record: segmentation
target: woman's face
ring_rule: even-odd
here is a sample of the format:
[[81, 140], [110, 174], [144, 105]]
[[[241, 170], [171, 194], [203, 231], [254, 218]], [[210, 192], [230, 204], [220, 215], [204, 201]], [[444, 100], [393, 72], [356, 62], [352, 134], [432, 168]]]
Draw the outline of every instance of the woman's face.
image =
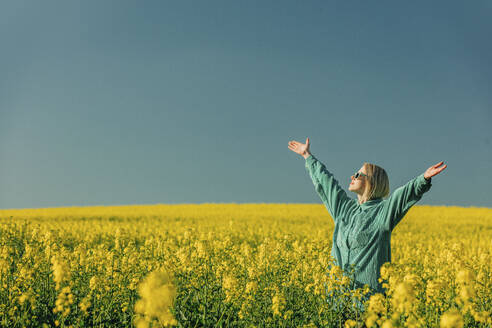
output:
[[[365, 190], [366, 186], [366, 181], [367, 177], [363, 175], [359, 175], [359, 176], [356, 180], [353, 174], [351, 177], [351, 180], [348, 191], [352, 191], [362, 196]], [[357, 171], [360, 173], [367, 174], [366, 170], [364, 166], [363, 166]]]

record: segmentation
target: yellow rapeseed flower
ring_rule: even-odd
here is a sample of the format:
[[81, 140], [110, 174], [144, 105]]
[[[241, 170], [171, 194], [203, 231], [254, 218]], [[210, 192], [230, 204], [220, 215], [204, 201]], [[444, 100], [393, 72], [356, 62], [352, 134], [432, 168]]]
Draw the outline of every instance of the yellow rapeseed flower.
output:
[[462, 328], [464, 323], [463, 324], [463, 319], [461, 314], [460, 314], [458, 310], [454, 309], [452, 309], [443, 314], [440, 321], [440, 328]]
[[472, 271], [467, 269], [463, 269], [458, 272], [456, 276], [456, 282], [459, 284], [471, 284], [474, 279], [474, 275]]
[[135, 305], [135, 312], [151, 320], [155, 318], [164, 326], [178, 324], [171, 311], [173, 305], [176, 292], [171, 276], [165, 270], [157, 270], [150, 273], [139, 286], [139, 294], [141, 298]]

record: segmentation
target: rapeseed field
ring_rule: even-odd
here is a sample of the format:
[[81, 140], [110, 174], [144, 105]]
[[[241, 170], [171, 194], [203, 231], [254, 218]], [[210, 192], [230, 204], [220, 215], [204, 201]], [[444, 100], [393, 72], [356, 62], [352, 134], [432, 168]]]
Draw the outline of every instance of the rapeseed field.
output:
[[333, 223], [326, 209], [319, 204], [184, 204], [180, 205], [157, 205], [59, 208], [0, 211], [0, 326], [7, 327], [330, 327], [490, 327], [492, 308], [492, 209], [426, 206], [414, 206], [392, 233], [392, 263], [383, 265], [381, 276], [386, 294], [373, 294], [368, 288], [352, 289], [351, 275], [332, 265], [331, 250]]

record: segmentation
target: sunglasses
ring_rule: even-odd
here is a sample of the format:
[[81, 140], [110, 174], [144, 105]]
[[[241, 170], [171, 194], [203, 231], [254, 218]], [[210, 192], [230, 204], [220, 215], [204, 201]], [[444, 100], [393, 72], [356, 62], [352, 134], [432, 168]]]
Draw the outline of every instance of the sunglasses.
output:
[[363, 173], [358, 172], [353, 175], [356, 180], [357, 178], [358, 180], [359, 176], [363, 176], [367, 177], [369, 176]]

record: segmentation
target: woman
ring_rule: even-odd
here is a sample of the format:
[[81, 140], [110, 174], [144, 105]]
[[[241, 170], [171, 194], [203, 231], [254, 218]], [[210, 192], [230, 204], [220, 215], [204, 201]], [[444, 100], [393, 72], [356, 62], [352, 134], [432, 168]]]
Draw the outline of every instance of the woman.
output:
[[448, 167], [441, 162], [429, 168], [422, 174], [411, 180], [403, 186], [395, 190], [389, 198], [382, 200], [389, 195], [389, 181], [385, 170], [375, 164], [365, 163], [351, 178], [349, 190], [357, 194], [357, 201], [348, 197], [330, 172], [310, 152], [309, 137], [304, 144], [294, 141], [289, 142], [288, 148], [304, 157], [306, 161], [305, 165], [315, 186], [316, 190], [335, 223], [331, 255], [339, 266], [346, 272], [354, 271], [355, 288], [359, 288], [366, 284], [375, 292], [384, 292], [378, 280], [381, 265], [391, 260], [390, 238], [392, 230], [398, 224], [408, 211], [431, 187], [431, 178]]

